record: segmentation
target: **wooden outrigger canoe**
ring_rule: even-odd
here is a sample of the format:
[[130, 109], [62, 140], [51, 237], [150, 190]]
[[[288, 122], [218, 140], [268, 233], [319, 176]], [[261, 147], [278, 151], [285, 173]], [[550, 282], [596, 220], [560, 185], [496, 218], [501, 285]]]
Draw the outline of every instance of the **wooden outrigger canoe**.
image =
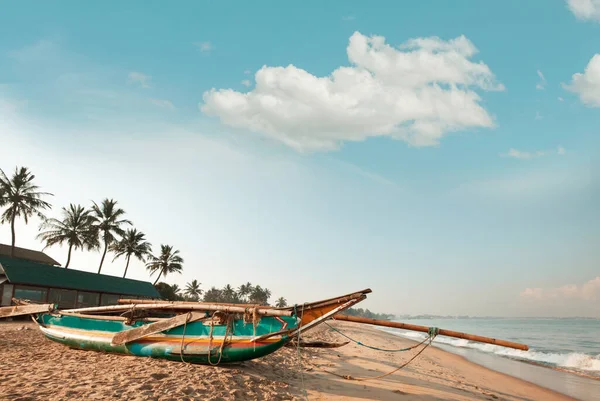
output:
[[[366, 289], [354, 293], [315, 302], [283, 308], [246, 304], [237, 304], [120, 299], [118, 305], [62, 310], [51, 304], [32, 304], [15, 299], [16, 306], [0, 308], [0, 318], [21, 315], [30, 315], [47, 338], [74, 348], [165, 359], [203, 364], [215, 364], [246, 361], [267, 355], [296, 340], [296, 346], [311, 346], [327, 348], [342, 346], [347, 343], [303, 342], [299, 335], [330, 319], [427, 332], [432, 328], [409, 324], [342, 315], [343, 311], [362, 301], [371, 290]], [[435, 329], [437, 334], [523, 350], [528, 350], [528, 345], [441, 329]]]
[[[362, 301], [371, 290], [367, 289], [358, 292], [317, 302], [307, 303], [286, 308], [261, 307], [256, 305], [243, 305], [185, 302], [170, 302], [131, 300], [121, 301], [120, 305], [63, 310], [58, 310], [52, 305], [22, 304], [17, 306], [0, 308], [0, 318], [21, 315], [30, 315], [47, 338], [73, 348], [164, 359], [202, 364], [211, 364], [239, 362], [261, 357], [276, 351], [303, 333], [339, 313]], [[172, 315], [168, 318], [148, 317], [155, 312]]]

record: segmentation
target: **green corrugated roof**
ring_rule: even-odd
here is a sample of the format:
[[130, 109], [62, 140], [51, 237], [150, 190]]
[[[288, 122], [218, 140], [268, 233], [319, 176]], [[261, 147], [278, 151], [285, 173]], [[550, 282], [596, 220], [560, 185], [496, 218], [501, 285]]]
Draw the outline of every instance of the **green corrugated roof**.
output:
[[[51, 265], [55, 265], [60, 266], [60, 263], [50, 257], [43, 252], [34, 250], [17, 247], [15, 247], [14, 252], [14, 257], [18, 259], [22, 259], [45, 264]], [[4, 244], [0, 244], [0, 256], [11, 257], [11, 246]]]
[[160, 294], [150, 282], [123, 278], [58, 267], [0, 255], [0, 262], [10, 283], [32, 285], [46, 287], [54, 287], [87, 291], [160, 298]]

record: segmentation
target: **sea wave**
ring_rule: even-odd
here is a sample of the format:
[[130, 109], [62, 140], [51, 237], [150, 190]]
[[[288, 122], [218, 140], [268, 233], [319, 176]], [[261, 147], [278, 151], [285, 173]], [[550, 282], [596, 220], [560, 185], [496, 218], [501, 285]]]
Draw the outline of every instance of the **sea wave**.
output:
[[[537, 351], [533, 349], [526, 351], [512, 349], [489, 344], [477, 343], [462, 339], [456, 339], [442, 336], [438, 336], [433, 343], [449, 345], [454, 347], [475, 349], [487, 353], [492, 353], [500, 356], [534, 362], [567, 369], [591, 373], [595, 375], [600, 375], [600, 354], [595, 356], [577, 352], [565, 353], [559, 353]], [[421, 341], [427, 337], [424, 333], [391, 329], [386, 331], [408, 338]]]

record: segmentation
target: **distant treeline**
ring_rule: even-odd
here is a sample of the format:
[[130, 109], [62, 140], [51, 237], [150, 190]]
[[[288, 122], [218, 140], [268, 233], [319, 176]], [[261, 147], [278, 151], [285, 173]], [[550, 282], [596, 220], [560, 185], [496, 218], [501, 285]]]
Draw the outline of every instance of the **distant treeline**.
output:
[[356, 308], [350, 308], [341, 313], [350, 316], [355, 316], [376, 319], [385, 320], [389, 320], [394, 318], [394, 314], [376, 313], [372, 312], [368, 309]]
[[[161, 282], [155, 285], [162, 299], [173, 301], [184, 301], [225, 303], [242, 304], [248, 303], [269, 306], [269, 300], [272, 291], [259, 285], [254, 285], [249, 282], [236, 288], [228, 284], [222, 288], [211, 287], [210, 289], [205, 291], [200, 288], [201, 283], [196, 280], [193, 280], [186, 284], [185, 288], [181, 288], [176, 284], [171, 285]], [[342, 314], [376, 319], [389, 320], [395, 317], [391, 314], [371, 312], [369, 309], [355, 308], [350, 308]], [[287, 301], [283, 296], [275, 300], [273, 307], [284, 307], [288, 306]]]
[[[205, 291], [200, 288], [201, 283], [196, 280], [187, 283], [185, 288], [181, 288], [176, 284], [171, 285], [161, 282], [155, 285], [162, 298], [171, 301], [185, 301], [226, 303], [241, 304], [246, 303], [263, 305], [268, 306], [271, 295], [271, 291], [258, 285], [253, 285], [249, 282], [236, 288], [228, 284], [222, 288], [211, 287], [210, 289]], [[287, 307], [287, 302], [285, 298], [279, 297], [275, 302], [274, 306], [279, 307]]]

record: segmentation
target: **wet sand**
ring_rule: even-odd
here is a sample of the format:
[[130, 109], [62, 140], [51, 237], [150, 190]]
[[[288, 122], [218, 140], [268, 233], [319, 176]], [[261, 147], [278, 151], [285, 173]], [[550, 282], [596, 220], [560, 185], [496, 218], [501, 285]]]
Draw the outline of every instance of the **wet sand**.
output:
[[[389, 372], [412, 357], [417, 351], [396, 353], [375, 351], [352, 343], [340, 348], [332, 349], [300, 348], [300, 360], [296, 348], [285, 348], [264, 358], [237, 364], [214, 367], [72, 349], [46, 339], [32, 322], [2, 322], [0, 326], [0, 399], [13, 400], [194, 400], [303, 400], [307, 394], [309, 400], [511, 400], [519, 401], [538, 400], [548, 401], [573, 399], [504, 374], [492, 371], [470, 362], [461, 357], [433, 347], [427, 349], [407, 367], [381, 379], [362, 381], [349, 380], [324, 371], [355, 378], [376, 376]], [[335, 321], [332, 325], [364, 343], [385, 349], [394, 349], [413, 345], [413, 342], [370, 327]], [[307, 340], [345, 341], [343, 337], [323, 325], [306, 336]]]

